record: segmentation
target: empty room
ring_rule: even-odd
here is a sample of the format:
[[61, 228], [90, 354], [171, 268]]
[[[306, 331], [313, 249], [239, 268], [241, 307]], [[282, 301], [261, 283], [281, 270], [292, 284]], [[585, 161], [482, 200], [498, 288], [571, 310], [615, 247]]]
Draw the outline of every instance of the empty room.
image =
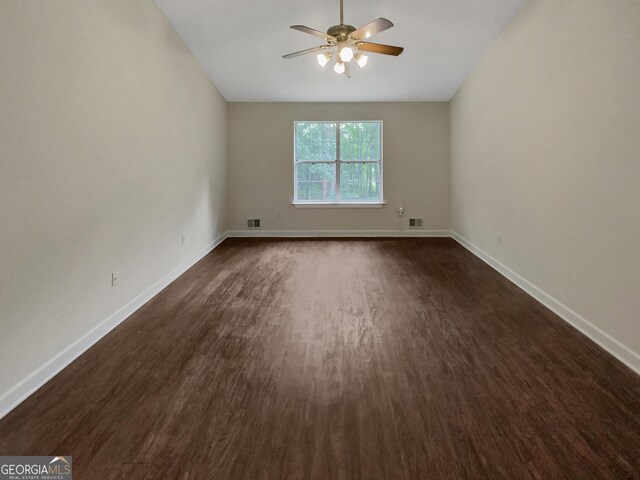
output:
[[640, 479], [640, 2], [636, 0], [243, 0], [0, 0], [0, 479], [514, 479]]

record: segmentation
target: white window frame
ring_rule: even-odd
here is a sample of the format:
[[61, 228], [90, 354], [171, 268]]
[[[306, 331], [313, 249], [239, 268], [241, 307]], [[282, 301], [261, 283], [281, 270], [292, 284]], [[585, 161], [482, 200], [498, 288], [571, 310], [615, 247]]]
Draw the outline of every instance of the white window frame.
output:
[[[334, 207], [339, 208], [380, 208], [385, 204], [384, 199], [384, 181], [383, 177], [384, 173], [383, 149], [383, 120], [308, 120], [306, 121], [294, 121], [293, 126], [293, 135], [294, 139], [293, 146], [294, 185], [293, 200], [292, 204], [298, 208], [309, 208], [322, 207], [330, 208]], [[380, 163], [380, 201], [344, 201], [340, 199], [340, 168], [342, 163]], [[340, 125], [348, 123], [380, 123], [380, 160], [356, 160], [344, 161], [340, 160]], [[306, 160], [298, 161], [296, 157], [297, 153], [297, 143], [296, 126], [300, 123], [313, 123], [336, 124], [336, 159], [319, 161], [315, 160]], [[313, 164], [318, 163], [336, 164], [336, 201], [302, 200], [297, 199], [298, 186], [297, 173], [297, 165], [307, 163]]]

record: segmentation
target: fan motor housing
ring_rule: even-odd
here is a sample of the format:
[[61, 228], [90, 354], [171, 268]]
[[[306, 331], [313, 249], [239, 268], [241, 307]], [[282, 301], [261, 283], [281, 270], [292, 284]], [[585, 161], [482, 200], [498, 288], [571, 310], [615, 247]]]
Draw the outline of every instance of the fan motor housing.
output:
[[335, 37], [341, 40], [346, 39], [349, 34], [356, 30], [356, 28], [350, 25], [346, 25], [340, 24], [342, 25], [336, 25], [331, 27], [327, 30], [327, 34]]

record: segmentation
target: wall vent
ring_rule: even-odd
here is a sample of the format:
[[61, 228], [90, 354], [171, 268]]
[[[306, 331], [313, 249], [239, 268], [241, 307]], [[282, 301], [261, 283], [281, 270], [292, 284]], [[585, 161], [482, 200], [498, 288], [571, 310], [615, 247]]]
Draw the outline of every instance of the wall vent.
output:
[[409, 227], [412, 228], [423, 228], [423, 219], [421, 218], [410, 218], [409, 221]]
[[261, 228], [261, 220], [259, 219], [248, 219], [247, 222], [247, 227], [250, 228]]

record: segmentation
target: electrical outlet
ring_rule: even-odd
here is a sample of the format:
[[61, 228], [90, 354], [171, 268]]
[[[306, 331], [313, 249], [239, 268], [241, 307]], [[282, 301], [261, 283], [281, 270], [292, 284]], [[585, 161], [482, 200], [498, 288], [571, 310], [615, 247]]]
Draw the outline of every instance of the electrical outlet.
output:
[[119, 279], [119, 275], [117, 272], [113, 272], [112, 275], [111, 279], [111, 283], [112, 287], [114, 287], [118, 285]]

